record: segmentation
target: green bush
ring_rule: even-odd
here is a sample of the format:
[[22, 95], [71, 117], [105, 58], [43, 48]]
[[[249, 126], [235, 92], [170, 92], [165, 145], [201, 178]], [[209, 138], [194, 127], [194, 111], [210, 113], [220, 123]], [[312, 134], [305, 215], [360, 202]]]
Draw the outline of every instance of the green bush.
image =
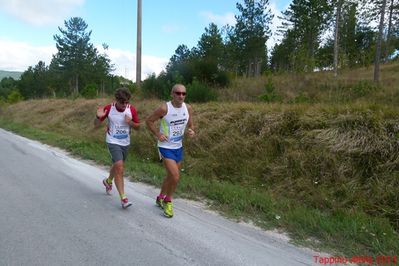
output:
[[23, 100], [23, 96], [21, 94], [18, 90], [13, 90], [7, 97], [7, 102], [12, 103], [10, 104], [16, 103]]
[[0, 115], [1, 113], [1, 107], [2, 109], [5, 105], [6, 107], [6, 99], [4, 97], [0, 96]]
[[264, 87], [266, 92], [258, 97], [261, 101], [268, 102], [272, 102], [281, 101], [281, 97], [276, 93], [275, 88], [271, 79], [270, 77]]
[[217, 84], [222, 87], [226, 87], [230, 85], [231, 83], [230, 78], [227, 72], [220, 71], [215, 75], [215, 79], [214, 79]]
[[84, 88], [81, 92], [81, 94], [84, 98], [89, 99], [95, 98], [97, 95], [97, 85], [95, 84], [89, 84], [84, 87]]
[[147, 77], [148, 78], [143, 81], [142, 86], [141, 88], [144, 96], [147, 97], [156, 97], [160, 99], [164, 99], [165, 100], [169, 98], [172, 86], [167, 80], [167, 76], [163, 73], [161, 73], [157, 78], [155, 73], [154, 73]]
[[369, 81], [363, 80], [358, 82], [352, 87], [352, 91], [355, 97], [362, 97], [368, 95], [369, 93], [378, 89], [378, 86]]
[[293, 102], [296, 103], [311, 103], [312, 101], [310, 97], [305, 93], [304, 92], [300, 92], [299, 95], [294, 98]]
[[191, 84], [187, 85], [187, 101], [190, 102], [206, 102], [213, 101], [217, 99], [217, 96], [215, 92], [209, 87], [207, 85], [196, 80], [194, 80]]

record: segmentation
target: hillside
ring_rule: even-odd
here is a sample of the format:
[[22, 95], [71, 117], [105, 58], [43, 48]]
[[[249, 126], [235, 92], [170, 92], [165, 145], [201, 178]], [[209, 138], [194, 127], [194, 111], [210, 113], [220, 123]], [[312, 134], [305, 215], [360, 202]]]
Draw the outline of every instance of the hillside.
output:
[[19, 79], [20, 77], [23, 72], [12, 71], [8, 71], [0, 70], [0, 80], [1, 80], [5, 77], [11, 77], [15, 80]]
[[[273, 76], [274, 92], [281, 97], [273, 102], [263, 102], [257, 99], [268, 79], [236, 80], [231, 89], [238, 98], [253, 95], [252, 101], [234, 102], [229, 101], [200, 104], [193, 104], [198, 136], [193, 140], [185, 140], [186, 154], [184, 165], [184, 175], [179, 186], [179, 195], [194, 198], [207, 198], [213, 206], [236, 218], [245, 217], [266, 228], [274, 227], [286, 230], [298, 241], [311, 245], [319, 243], [338, 253], [353, 255], [397, 255], [399, 251], [399, 118], [397, 65], [384, 66], [382, 85], [377, 86], [361, 79], [364, 69], [347, 74], [347, 79], [338, 83], [330, 82], [320, 73], [304, 76]], [[108, 157], [103, 145], [104, 130], [93, 130], [92, 124], [97, 106], [111, 102], [111, 97], [91, 100], [48, 99], [27, 101], [3, 107], [0, 114], [0, 126], [69, 150], [79, 156], [108, 165]], [[144, 126], [132, 135], [131, 158], [126, 169], [133, 179], [158, 185], [164, 173], [159, 165], [153, 137]], [[138, 96], [132, 100], [142, 121], [161, 102], [154, 100], [143, 100]], [[247, 94], [241, 94], [247, 88]]]

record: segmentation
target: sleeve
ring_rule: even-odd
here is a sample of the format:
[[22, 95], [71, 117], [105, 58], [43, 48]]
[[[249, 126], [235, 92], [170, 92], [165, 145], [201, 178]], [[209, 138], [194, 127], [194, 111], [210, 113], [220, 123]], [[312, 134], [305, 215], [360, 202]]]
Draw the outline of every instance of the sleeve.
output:
[[132, 115], [132, 119], [134, 123], [139, 123], [139, 117], [138, 117], [136, 109], [135, 109], [131, 104], [130, 109]]
[[111, 108], [111, 104], [109, 104], [105, 106], [103, 110], [105, 111], [105, 115], [101, 118], [100, 117], [100, 121], [103, 121], [107, 118]]

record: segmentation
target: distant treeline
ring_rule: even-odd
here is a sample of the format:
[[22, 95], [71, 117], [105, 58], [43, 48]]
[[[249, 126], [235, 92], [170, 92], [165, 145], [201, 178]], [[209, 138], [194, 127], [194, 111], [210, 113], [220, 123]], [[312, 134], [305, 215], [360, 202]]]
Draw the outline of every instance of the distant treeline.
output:
[[0, 70], [0, 80], [4, 79], [2, 78], [10, 77], [14, 79], [15, 80], [19, 79], [22, 73], [23, 72], [13, 71], [8, 71]]
[[[294, 1], [280, 14], [273, 14], [269, 6], [269, 0], [244, 0], [236, 4], [237, 12], [235, 25], [226, 25], [221, 28], [211, 22], [199, 39], [197, 46], [190, 48], [183, 44], [178, 45], [165, 70], [158, 75], [152, 74], [143, 82], [141, 90], [145, 96], [163, 98], [168, 97], [170, 88], [175, 82], [184, 83], [191, 88], [190, 96], [192, 101], [207, 101], [216, 99], [215, 89], [229, 86], [231, 79], [237, 77], [247, 77], [284, 72], [312, 72], [316, 70], [334, 70], [335, 75], [342, 69], [374, 65], [374, 81], [379, 82], [379, 62], [398, 60], [399, 42], [399, 0], [336, 0], [302, 0]], [[53, 57], [49, 66], [40, 61], [36, 66], [30, 67], [21, 75], [21, 79], [10, 87], [0, 87], [0, 96], [9, 101], [52, 96], [63, 97], [72, 95], [90, 97], [109, 93], [122, 84], [128, 85], [132, 90], [136, 87], [132, 82], [112, 75], [113, 66], [106, 53], [101, 54], [90, 42], [91, 31], [87, 31], [88, 26], [82, 18], [74, 17], [64, 23], [65, 28], [58, 27], [61, 34], [53, 35], [58, 51]], [[280, 17], [284, 23], [278, 28], [277, 38], [282, 40], [269, 51], [266, 44], [271, 37], [271, 26], [274, 15]], [[105, 51], [109, 47], [103, 43]], [[12, 92], [12, 98], [7, 99]]]

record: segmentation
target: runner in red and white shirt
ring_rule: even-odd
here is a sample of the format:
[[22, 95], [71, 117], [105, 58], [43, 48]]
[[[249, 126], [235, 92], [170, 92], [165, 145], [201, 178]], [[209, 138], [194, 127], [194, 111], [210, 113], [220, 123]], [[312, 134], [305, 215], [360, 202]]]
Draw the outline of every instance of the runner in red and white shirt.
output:
[[110, 153], [113, 164], [110, 171], [109, 177], [103, 180], [103, 184], [105, 187], [107, 194], [110, 194], [112, 190], [112, 183], [115, 178], [115, 184], [120, 196], [122, 206], [124, 209], [132, 205], [132, 204], [125, 195], [123, 174], [124, 166], [124, 162], [127, 157], [130, 144], [130, 134], [132, 128], [138, 131], [140, 124], [136, 109], [129, 103], [131, 95], [128, 89], [124, 88], [121, 88], [116, 91], [115, 96], [116, 101], [114, 103], [106, 105], [105, 107], [99, 106], [97, 110], [96, 118], [93, 124], [97, 127], [106, 119], [108, 119], [106, 138], [106, 142]]

